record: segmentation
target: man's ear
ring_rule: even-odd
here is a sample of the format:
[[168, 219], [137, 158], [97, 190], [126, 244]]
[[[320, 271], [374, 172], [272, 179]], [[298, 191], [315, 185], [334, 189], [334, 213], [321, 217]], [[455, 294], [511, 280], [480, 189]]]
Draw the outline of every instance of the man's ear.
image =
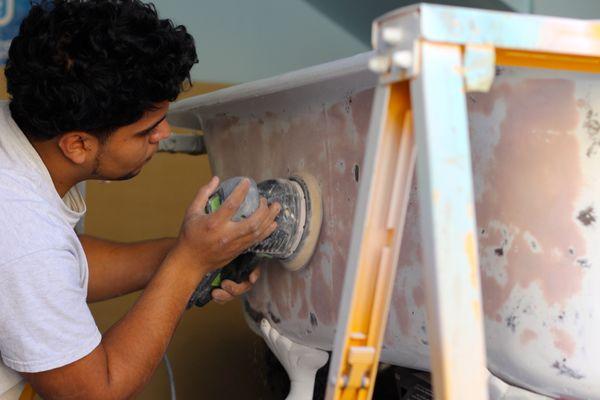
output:
[[100, 144], [99, 140], [94, 136], [85, 132], [79, 131], [73, 131], [71, 132], [67, 132], [61, 135], [58, 139], [58, 145], [65, 157], [67, 158], [77, 165], [82, 165], [95, 157], [98, 151]]

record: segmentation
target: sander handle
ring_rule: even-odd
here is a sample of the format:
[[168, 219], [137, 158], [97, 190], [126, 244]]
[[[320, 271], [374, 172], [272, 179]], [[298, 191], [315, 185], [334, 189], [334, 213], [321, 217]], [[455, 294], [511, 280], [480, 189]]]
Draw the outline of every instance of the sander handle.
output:
[[212, 290], [221, 287], [222, 280], [231, 280], [237, 283], [241, 283], [248, 280], [250, 274], [256, 267], [261, 259], [253, 253], [243, 253], [221, 269], [211, 272], [205, 276], [196, 289], [189, 300], [187, 308], [190, 308], [194, 305], [201, 307], [212, 301]]

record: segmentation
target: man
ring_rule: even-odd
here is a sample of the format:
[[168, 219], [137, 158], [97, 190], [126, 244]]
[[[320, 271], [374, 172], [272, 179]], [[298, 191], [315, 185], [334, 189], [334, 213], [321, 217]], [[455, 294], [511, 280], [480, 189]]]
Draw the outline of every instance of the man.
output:
[[[274, 220], [280, 206], [267, 206], [265, 199], [251, 217], [239, 223], [230, 221], [248, 190], [248, 182], [242, 182], [218, 212], [207, 216], [203, 210], [208, 198], [218, 185], [217, 177], [200, 190], [187, 211], [178, 238], [123, 245], [85, 236], [77, 237], [73, 229], [86, 207], [74, 184], [90, 179], [117, 180], [135, 177], [156, 151], [160, 140], [167, 138], [171, 131], [165, 117], [170, 102], [176, 98], [197, 59], [193, 40], [183, 27], [159, 19], [153, 6], [134, 0], [57, 0], [33, 6], [11, 45], [6, 73], [10, 104], [0, 109], [0, 355], [0, 398], [19, 398], [23, 376], [44, 399], [123, 399], [132, 397], [148, 382], [164, 352], [192, 293], [205, 274], [225, 265], [249, 246], [267, 237], [276, 227]], [[145, 289], [129, 313], [101, 336], [86, 303], [106, 299]], [[249, 289], [251, 284], [226, 282], [212, 294], [218, 301], [227, 301]]]

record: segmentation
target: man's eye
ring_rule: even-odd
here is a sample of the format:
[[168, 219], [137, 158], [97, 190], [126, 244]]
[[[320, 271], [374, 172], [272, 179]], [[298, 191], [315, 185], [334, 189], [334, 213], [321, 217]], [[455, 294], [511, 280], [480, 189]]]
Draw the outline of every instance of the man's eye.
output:
[[139, 135], [143, 137], [149, 136], [150, 135], [154, 132], [156, 128], [151, 129], [146, 131], [141, 132]]

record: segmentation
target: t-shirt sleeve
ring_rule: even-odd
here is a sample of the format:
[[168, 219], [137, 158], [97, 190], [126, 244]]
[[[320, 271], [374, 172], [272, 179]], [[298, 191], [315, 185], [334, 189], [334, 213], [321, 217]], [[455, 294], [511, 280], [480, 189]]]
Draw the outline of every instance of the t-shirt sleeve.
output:
[[82, 283], [78, 264], [75, 256], [67, 250], [52, 250], [37, 251], [0, 266], [0, 352], [3, 362], [9, 367], [20, 372], [39, 372], [61, 367], [84, 357], [93, 351], [101, 342], [101, 335], [92, 316], [86, 301], [86, 289]]

